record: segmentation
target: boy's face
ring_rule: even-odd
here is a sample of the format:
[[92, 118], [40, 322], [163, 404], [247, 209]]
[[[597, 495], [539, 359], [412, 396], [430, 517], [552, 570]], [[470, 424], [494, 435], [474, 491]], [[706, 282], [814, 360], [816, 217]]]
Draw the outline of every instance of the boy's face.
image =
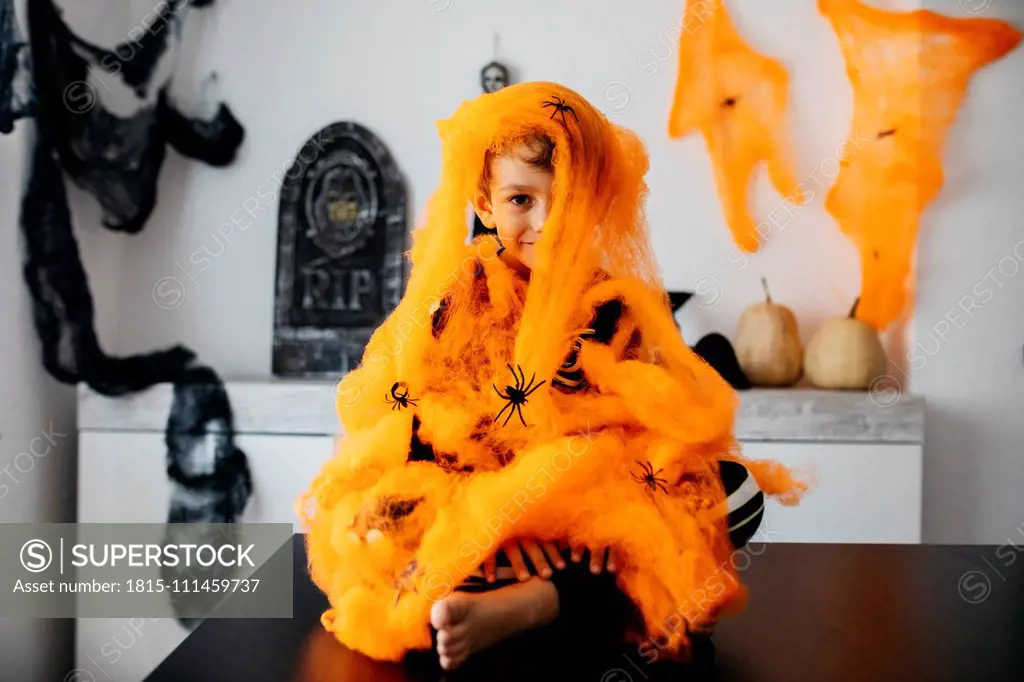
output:
[[497, 230], [499, 237], [506, 250], [501, 254], [506, 263], [525, 274], [533, 268], [537, 244], [541, 238], [543, 226], [549, 212], [551, 200], [551, 191], [554, 175], [552, 171], [534, 166], [524, 160], [524, 152], [528, 158], [529, 150], [521, 147], [509, 154], [496, 157], [491, 161], [490, 176], [490, 196], [478, 195], [475, 202], [475, 210], [485, 226]]

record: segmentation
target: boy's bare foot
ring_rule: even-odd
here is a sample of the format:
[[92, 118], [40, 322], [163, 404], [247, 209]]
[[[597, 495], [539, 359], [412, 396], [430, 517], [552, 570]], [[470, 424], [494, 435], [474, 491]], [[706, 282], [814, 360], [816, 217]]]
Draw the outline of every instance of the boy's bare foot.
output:
[[431, 610], [431, 624], [437, 631], [437, 650], [441, 665], [446, 670], [452, 670], [462, 664], [469, 656], [523, 632], [549, 623], [557, 617], [559, 609], [557, 592], [552, 582], [534, 577], [525, 582], [514, 584], [491, 591], [478, 593], [455, 592], [445, 599], [434, 604]]

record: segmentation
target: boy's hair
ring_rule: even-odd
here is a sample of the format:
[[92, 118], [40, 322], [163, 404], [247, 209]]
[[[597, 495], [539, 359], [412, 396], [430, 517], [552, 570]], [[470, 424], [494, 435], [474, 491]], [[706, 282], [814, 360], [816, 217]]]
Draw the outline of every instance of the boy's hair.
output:
[[490, 196], [491, 164], [494, 158], [511, 154], [515, 150], [521, 147], [525, 148], [522, 160], [531, 166], [553, 172], [553, 158], [555, 147], [554, 141], [544, 132], [535, 132], [511, 139], [499, 148], [494, 150], [488, 150], [485, 155], [483, 170], [479, 180], [478, 189], [484, 196]]

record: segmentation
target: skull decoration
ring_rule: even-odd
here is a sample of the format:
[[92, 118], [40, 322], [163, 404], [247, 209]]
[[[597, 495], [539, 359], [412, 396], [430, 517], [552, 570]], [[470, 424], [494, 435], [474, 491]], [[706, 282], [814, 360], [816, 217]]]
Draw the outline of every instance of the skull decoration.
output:
[[485, 66], [481, 72], [481, 85], [485, 93], [493, 93], [503, 88], [509, 84], [509, 73], [507, 68], [501, 63], [494, 61]]

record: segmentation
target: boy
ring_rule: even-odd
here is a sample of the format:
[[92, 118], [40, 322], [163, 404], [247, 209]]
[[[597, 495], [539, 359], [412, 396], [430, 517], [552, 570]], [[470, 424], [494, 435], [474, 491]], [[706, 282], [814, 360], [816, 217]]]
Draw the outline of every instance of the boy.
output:
[[[336, 403], [347, 438], [311, 485], [302, 510], [311, 575], [331, 601], [322, 623], [343, 643], [372, 657], [397, 661], [410, 651], [435, 647], [445, 669], [457, 668], [475, 653], [527, 633], [554, 642], [566, 635], [598, 647], [627, 635], [659, 636], [658, 648], [676, 654], [688, 645], [687, 633], [707, 625], [743, 591], [728, 556], [757, 530], [767, 493], [793, 503], [805, 488], [776, 463], [741, 460], [732, 432], [737, 397], [725, 381], [686, 347], [672, 320], [643, 218], [647, 155], [637, 137], [613, 125], [576, 93], [554, 83], [526, 83], [464, 103], [452, 118], [439, 124], [443, 145], [442, 184], [430, 201], [425, 221], [414, 233], [411, 276], [401, 303], [369, 341], [360, 367], [341, 380]], [[466, 206], [471, 203], [489, 232], [465, 244]], [[687, 606], [685, 627], [666, 627]], [[712, 595], [689, 608], [687, 602], [697, 594]]]

